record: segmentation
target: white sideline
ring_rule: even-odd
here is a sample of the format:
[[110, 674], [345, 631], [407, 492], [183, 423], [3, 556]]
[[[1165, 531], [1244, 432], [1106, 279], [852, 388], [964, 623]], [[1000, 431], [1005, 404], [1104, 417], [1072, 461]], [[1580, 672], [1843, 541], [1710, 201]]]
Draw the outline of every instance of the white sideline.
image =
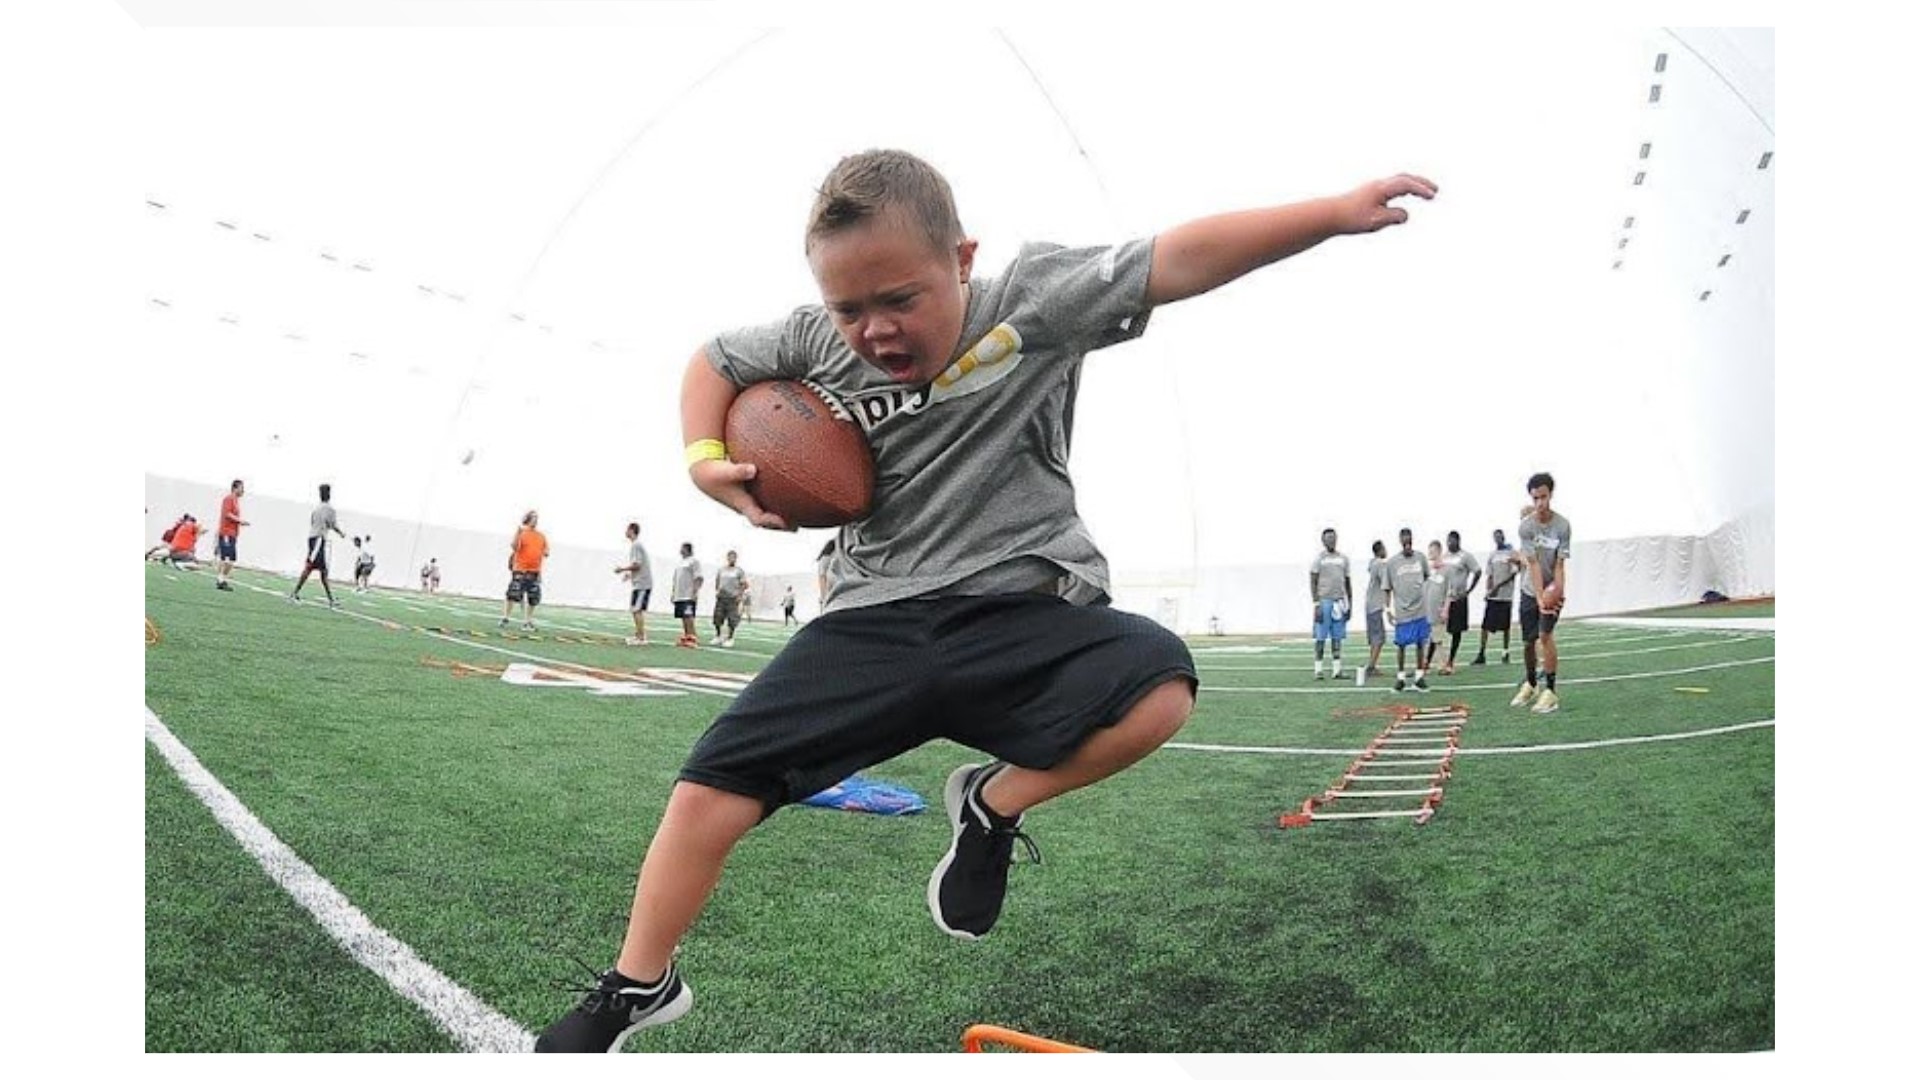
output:
[[355, 960], [386, 981], [396, 992], [420, 1008], [466, 1052], [529, 1052], [534, 1036], [421, 959], [408, 946], [373, 924], [346, 896], [301, 859], [212, 775], [150, 708], [146, 710], [146, 736], [187, 787], [266, 872]]
[[[1691, 739], [1775, 726], [1775, 719], [1767, 719], [1702, 730], [1573, 743], [1543, 744], [1510, 747], [1458, 748], [1452, 752], [1456, 755], [1507, 755], [1609, 747], [1654, 742]], [[1353, 756], [1353, 748], [1329, 749], [1167, 742], [1161, 749], [1213, 752], [1312, 756]], [[1380, 753], [1394, 753], [1390, 749]]]
[[[1660, 678], [1774, 662], [1774, 656], [1715, 663], [1679, 669], [1577, 678], [1560, 678], [1559, 685], [1573, 685]], [[1393, 693], [1387, 686], [1357, 687], [1236, 687], [1207, 684], [1202, 687], [1204, 693], [1330, 694], [1370, 694]], [[1498, 690], [1511, 691], [1518, 686], [1517, 680], [1494, 683], [1439, 683], [1430, 677], [1430, 681], [1439, 692]], [[1410, 697], [1412, 693], [1402, 693], [1399, 697]]]
[[1583, 621], [1605, 626], [1628, 628], [1673, 628], [1677, 623], [1704, 630], [1713, 630], [1774, 633], [1775, 629], [1775, 617], [1680, 618], [1605, 617], [1588, 619]]

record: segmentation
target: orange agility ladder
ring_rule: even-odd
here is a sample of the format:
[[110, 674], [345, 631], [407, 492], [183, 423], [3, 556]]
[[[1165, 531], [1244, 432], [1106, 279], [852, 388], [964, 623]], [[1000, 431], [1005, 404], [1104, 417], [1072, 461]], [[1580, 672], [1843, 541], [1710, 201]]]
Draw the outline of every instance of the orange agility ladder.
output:
[[969, 1053], [980, 1053], [988, 1043], [1003, 1045], [1013, 1050], [1037, 1053], [1097, 1053], [1097, 1051], [988, 1024], [976, 1024], [966, 1028], [962, 1038], [963, 1051]]
[[[1283, 828], [1301, 828], [1318, 821], [1406, 817], [1419, 826], [1427, 823], [1440, 806], [1458, 748], [1460, 732], [1471, 712], [1463, 703], [1431, 708], [1398, 707], [1395, 719], [1369, 744], [1331, 787], [1305, 800], [1299, 811], [1280, 815], [1277, 823]], [[1417, 806], [1372, 810], [1326, 810], [1340, 800], [1403, 800], [1411, 798], [1420, 800]]]

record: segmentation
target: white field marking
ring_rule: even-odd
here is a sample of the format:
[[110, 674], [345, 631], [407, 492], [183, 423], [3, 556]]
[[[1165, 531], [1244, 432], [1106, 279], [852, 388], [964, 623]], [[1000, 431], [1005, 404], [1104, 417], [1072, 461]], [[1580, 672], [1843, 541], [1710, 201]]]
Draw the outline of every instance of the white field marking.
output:
[[[449, 643], [490, 652], [557, 668], [570, 668], [591, 674], [606, 670], [579, 663], [551, 658], [446, 634], [420, 627], [406, 627], [414, 632]], [[729, 698], [737, 697], [737, 693], [711, 689], [703, 686], [679, 682], [667, 683], [656, 678], [649, 681], [691, 691]], [[388, 620], [343, 608], [336, 609], [335, 613], [385, 626]], [[268, 595], [281, 596], [276, 591], [241, 582], [246, 587]]]
[[[1702, 730], [1573, 743], [1543, 744], [1510, 747], [1456, 748], [1454, 755], [1497, 755], [1537, 753], [1599, 748], [1654, 742], [1693, 739], [1775, 726], [1776, 720], [1769, 718], [1761, 720]], [[1354, 748], [1329, 749], [1167, 742], [1161, 748], [1203, 752], [1261, 754], [1299, 756], [1354, 756]]]
[[[1594, 653], [1564, 651], [1560, 654], [1563, 659], [1592, 660], [1633, 656], [1683, 649], [1726, 646], [1764, 639], [1756, 636], [1726, 636], [1716, 635], [1713, 639], [1634, 649]], [[1311, 671], [1310, 667], [1303, 665], [1253, 665], [1212, 663], [1204, 665], [1204, 670], [1222, 672], [1245, 671], [1289, 671], [1302, 672]]]
[[[1696, 631], [1686, 630], [1639, 634], [1586, 632], [1574, 634], [1559, 632], [1555, 637], [1563, 644], [1610, 647], [1647, 641], [1667, 641], [1681, 637], [1718, 637], [1728, 632], [1707, 629]], [[1268, 645], [1223, 647], [1189, 646], [1195, 656], [1214, 656], [1226, 660], [1283, 656], [1304, 658], [1310, 655], [1312, 642], [1303, 640]], [[1365, 648], [1364, 633], [1350, 632], [1342, 647]], [[1472, 644], [1471, 631], [1462, 637], [1462, 647]], [[1488, 643], [1490, 653], [1499, 641], [1491, 637]], [[1444, 639], [1447, 635], [1442, 627], [1437, 636]], [[1351, 659], [1351, 655], [1342, 657], [1343, 661]], [[1474, 651], [1478, 653], [1478, 645], [1473, 644]]]
[[[578, 633], [593, 634], [611, 637], [624, 636], [612, 630], [555, 621], [536, 616], [536, 626], [543, 629], [569, 630]], [[479, 610], [457, 607], [444, 607], [444, 613], [483, 619], [492, 618], [496, 623], [499, 617], [488, 610]], [[773, 658], [772, 654], [734, 648], [726, 651], [769, 660]], [[631, 622], [629, 617], [625, 625], [630, 630]], [[678, 620], [671, 620], [677, 626]]]
[[[1774, 662], [1774, 656], [1767, 656], [1677, 669], [1558, 680], [1559, 685], [1577, 685], [1658, 678]], [[1202, 686], [1205, 693], [1318, 694], [1393, 693], [1390, 687], [1250, 687], [1209, 685]], [[1457, 683], [1437, 687], [1440, 692], [1495, 690], [1512, 691], [1519, 685], [1516, 681], [1493, 683]]]
[[1773, 633], [1775, 629], [1775, 617], [1684, 618], [1672, 618], [1662, 619], [1630, 617], [1611, 617], [1593, 620], [1604, 625], [1626, 628], [1642, 628], [1671, 626], [1676, 623], [1684, 623], [1702, 630]]
[[388, 983], [398, 993], [421, 1009], [466, 1052], [530, 1052], [534, 1036], [416, 955], [408, 946], [378, 927], [343, 894], [287, 846], [210, 773], [150, 708], [146, 710], [146, 736], [183, 782], [274, 882], [286, 891], [355, 960]]

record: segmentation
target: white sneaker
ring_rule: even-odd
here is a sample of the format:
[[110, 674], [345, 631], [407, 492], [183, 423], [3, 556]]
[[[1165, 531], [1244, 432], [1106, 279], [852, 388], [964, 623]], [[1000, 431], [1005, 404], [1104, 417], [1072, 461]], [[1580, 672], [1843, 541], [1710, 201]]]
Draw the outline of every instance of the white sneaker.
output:
[[636, 636], [629, 635], [624, 640], [625, 645], [636, 646], [642, 644], [639, 638]]
[[1530, 711], [1537, 715], [1545, 715], [1557, 712], [1559, 705], [1559, 700], [1556, 692], [1552, 689], [1547, 689], [1540, 692]]
[[1523, 683], [1519, 690], [1510, 702], [1510, 707], [1524, 707], [1530, 705], [1538, 695], [1539, 691], [1535, 684]]
[[723, 648], [731, 648], [736, 644], [732, 638], [728, 638], [720, 643]]

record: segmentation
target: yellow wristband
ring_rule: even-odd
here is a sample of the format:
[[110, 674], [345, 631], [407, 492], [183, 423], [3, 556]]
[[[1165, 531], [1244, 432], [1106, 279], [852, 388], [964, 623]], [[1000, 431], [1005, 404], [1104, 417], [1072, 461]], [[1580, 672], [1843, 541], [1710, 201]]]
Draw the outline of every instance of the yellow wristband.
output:
[[699, 440], [687, 445], [685, 449], [685, 460], [689, 467], [702, 461], [711, 460], [724, 460], [727, 455], [727, 448], [721, 440], [708, 438]]

